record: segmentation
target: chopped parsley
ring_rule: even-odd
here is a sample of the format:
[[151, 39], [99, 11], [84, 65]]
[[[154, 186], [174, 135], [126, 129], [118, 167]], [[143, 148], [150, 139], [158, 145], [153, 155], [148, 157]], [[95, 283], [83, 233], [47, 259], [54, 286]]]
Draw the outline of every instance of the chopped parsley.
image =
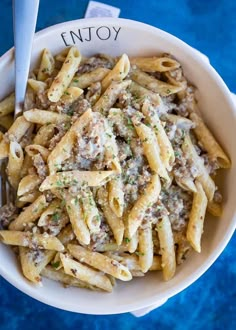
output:
[[54, 269], [55, 267], [55, 269], [59, 267], [60, 265], [60, 261], [58, 261], [56, 262], [51, 264]]
[[124, 241], [126, 244], [130, 242], [132, 240], [127, 237], [126, 238], [125, 236]]

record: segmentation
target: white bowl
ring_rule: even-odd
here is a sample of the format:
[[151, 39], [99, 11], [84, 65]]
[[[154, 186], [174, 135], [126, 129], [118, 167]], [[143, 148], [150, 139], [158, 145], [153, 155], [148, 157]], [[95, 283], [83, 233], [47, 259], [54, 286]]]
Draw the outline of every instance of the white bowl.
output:
[[[17, 260], [9, 247], [0, 244], [0, 274], [13, 285], [30, 296], [47, 304], [66, 310], [90, 314], [112, 314], [132, 311], [146, 307], [169, 298], [184, 289], [200, 277], [211, 265], [224, 249], [234, 231], [236, 221], [235, 210], [236, 180], [235, 166], [236, 162], [236, 149], [234, 145], [236, 138], [235, 122], [236, 112], [232, 102], [230, 93], [223, 81], [212, 67], [202, 59], [201, 55], [185, 43], [165, 32], [153, 27], [138, 22], [122, 19], [99, 18], [72, 21], [53, 26], [37, 33], [34, 42], [32, 54], [32, 68], [39, 62], [39, 56], [43, 48], [48, 48], [54, 53], [60, 52], [65, 46], [65, 41], [69, 46], [74, 42], [84, 55], [90, 55], [100, 52], [107, 53], [111, 55], [119, 55], [125, 52], [129, 55], [153, 55], [159, 52], [167, 52], [172, 54], [182, 63], [184, 71], [187, 77], [198, 89], [198, 98], [201, 111], [206, 122], [214, 133], [230, 156], [233, 164], [232, 169], [224, 173], [223, 184], [219, 184], [222, 190], [225, 202], [223, 215], [220, 219], [206, 218], [201, 254], [193, 253], [185, 263], [177, 268], [177, 272], [174, 278], [168, 282], [164, 282], [161, 273], [154, 272], [142, 278], [135, 279], [129, 283], [119, 283], [112, 294], [93, 292], [76, 288], [63, 288], [60, 284], [47, 280], [43, 281], [44, 286], [39, 288], [29, 283], [22, 275]], [[0, 60], [0, 74], [1, 80], [0, 99], [7, 95], [13, 88], [14, 83], [13, 64], [13, 51], [9, 50]]]

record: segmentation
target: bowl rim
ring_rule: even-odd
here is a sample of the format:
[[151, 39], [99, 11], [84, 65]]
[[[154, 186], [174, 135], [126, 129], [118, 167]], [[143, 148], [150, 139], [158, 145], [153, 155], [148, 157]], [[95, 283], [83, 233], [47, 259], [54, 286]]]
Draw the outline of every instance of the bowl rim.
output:
[[[185, 289], [189, 286], [208, 270], [225, 248], [233, 234], [236, 226], [236, 211], [235, 209], [231, 222], [217, 247], [214, 251], [200, 267], [194, 271], [188, 277], [184, 279], [173, 288], [169, 288], [164, 292], [157, 295], [154, 295], [139, 301], [117, 306], [113, 306], [112, 310], [104, 310], [103, 307], [98, 305], [90, 310], [90, 307], [79, 304], [75, 305], [70, 302], [58, 301], [52, 296], [46, 297], [42, 294], [40, 289], [32, 291], [32, 284], [18, 282], [14, 275], [9, 274], [0, 264], [0, 275], [15, 287], [29, 296], [39, 301], [57, 308], [64, 310], [80, 313], [98, 315], [118, 314], [137, 310], [157, 304], [158, 301], [164, 300], [170, 298]], [[200, 53], [183, 41], [169, 33], [148, 24], [133, 20], [120, 18], [98, 18], [77, 19], [50, 26], [40, 31], [35, 34], [35, 40], [45, 37], [53, 31], [59, 30], [63, 27], [67, 27], [78, 24], [100, 22], [110, 24], [122, 24], [123, 27], [132, 27], [140, 29], [145, 29], [146, 32], [158, 34], [160, 37], [165, 39], [178, 48], [183, 48], [186, 53], [190, 56], [203, 67], [214, 80], [225, 96], [229, 109], [230, 107], [236, 119], [236, 111], [230, 92], [222, 79], [212, 66], [206, 61], [203, 60]], [[13, 47], [0, 57], [0, 67], [5, 65], [13, 53], [14, 49]]]

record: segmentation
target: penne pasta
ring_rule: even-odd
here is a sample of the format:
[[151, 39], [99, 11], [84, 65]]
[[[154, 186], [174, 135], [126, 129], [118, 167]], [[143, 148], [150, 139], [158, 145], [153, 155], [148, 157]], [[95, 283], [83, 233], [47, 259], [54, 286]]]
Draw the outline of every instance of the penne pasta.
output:
[[144, 101], [142, 108], [142, 112], [145, 116], [148, 122], [151, 126], [156, 136], [160, 150], [160, 156], [163, 163], [168, 171], [172, 169], [173, 164], [175, 160], [174, 150], [162, 124], [157, 114], [148, 101]]
[[0, 230], [0, 239], [4, 244], [20, 246], [27, 247], [29, 247], [33, 249], [42, 249], [58, 251], [63, 251], [64, 247], [61, 243], [56, 237], [52, 237], [45, 233], [46, 234], [33, 234], [29, 232], [25, 232], [8, 230]]
[[112, 290], [112, 286], [110, 281], [107, 276], [103, 275], [99, 272], [92, 269], [78, 262], [73, 260], [66, 255], [60, 254], [60, 256], [63, 266], [64, 270], [66, 274], [72, 276], [89, 284], [97, 287], [104, 290], [105, 291], [111, 292]]
[[80, 200], [80, 196], [73, 197], [67, 194], [66, 199], [66, 207], [72, 227], [76, 237], [81, 244], [89, 245], [90, 241], [90, 234], [86, 224], [85, 221]]
[[19, 143], [11, 141], [10, 144], [9, 152], [9, 156], [7, 168], [8, 178], [11, 185], [14, 189], [17, 189], [20, 181], [21, 171], [23, 163], [24, 157], [23, 151]]
[[67, 286], [71, 286], [75, 287], [84, 288], [92, 290], [98, 290], [100, 289], [80, 280], [72, 276], [65, 274], [66, 273], [62, 270], [55, 270], [55, 268], [50, 266], [46, 266], [41, 272], [42, 276], [55, 281], [58, 281]]
[[70, 49], [63, 64], [61, 69], [54, 80], [48, 91], [47, 96], [48, 94], [48, 99], [52, 102], [58, 102], [65, 91], [69, 86], [73, 78], [73, 77], [77, 70], [81, 60], [81, 55], [77, 48], [73, 46]]
[[55, 65], [55, 61], [50, 51], [51, 50], [49, 50], [45, 48], [43, 51], [42, 57], [38, 73], [37, 78], [37, 79], [41, 81], [45, 81], [47, 78], [51, 76], [54, 70]]
[[91, 109], [88, 109], [83, 115], [79, 117], [71, 127], [68, 132], [64, 135], [60, 141], [52, 151], [49, 156], [48, 159], [48, 165], [50, 174], [55, 174], [59, 169], [60, 171], [61, 167], [62, 162], [69, 158], [71, 156], [73, 145], [74, 139], [76, 135], [81, 135], [85, 126], [92, 120], [92, 114]]
[[176, 270], [176, 260], [174, 247], [174, 243], [172, 231], [170, 221], [168, 216], [163, 216], [161, 220], [157, 223], [157, 230], [160, 243], [161, 255], [162, 262], [163, 276], [165, 281], [167, 281], [171, 279], [174, 275]]
[[106, 90], [110, 84], [114, 81], [119, 82], [123, 80], [128, 74], [130, 69], [130, 64], [128, 56], [125, 54], [123, 54], [118, 61], [114, 67], [105, 77], [102, 81], [101, 83], [102, 85], [102, 91]]
[[216, 160], [220, 167], [225, 168], [229, 168], [231, 165], [230, 161], [228, 157], [223, 150], [207, 127], [204, 123], [200, 116], [196, 113], [192, 112], [190, 115], [190, 117], [194, 124], [195, 124], [194, 131], [198, 139], [203, 147], [207, 152], [212, 160]]
[[168, 96], [172, 94], [175, 94], [182, 90], [183, 90], [183, 86], [175, 86], [157, 79], [150, 75], [140, 70], [133, 70], [131, 73], [130, 78], [135, 82], [147, 89], [153, 91], [151, 92], [157, 93], [161, 96]]
[[194, 250], [200, 253], [201, 251], [201, 236], [202, 236], [204, 220], [207, 206], [207, 198], [202, 186], [200, 182], [196, 181], [195, 185], [196, 185], [197, 192], [195, 193], [194, 194], [191, 212], [189, 217], [189, 221], [187, 229], [187, 239], [190, 243]]
[[94, 187], [102, 185], [109, 179], [114, 175], [114, 171], [83, 171], [73, 170], [75, 171], [71, 171], [59, 172], [55, 174], [49, 176], [44, 180], [39, 189], [40, 191], [44, 191], [50, 189], [64, 188], [67, 187], [75, 185], [73, 186], [85, 186]]
[[108, 194], [107, 190], [104, 187], [100, 187], [98, 191], [98, 203], [100, 204], [107, 222], [109, 225], [112, 231], [117, 244], [117, 245], [121, 245], [122, 243], [124, 232], [124, 224], [121, 218], [117, 217], [116, 215], [111, 209], [109, 205]]
[[119, 263], [115, 260], [108, 257], [100, 253], [87, 250], [81, 246], [72, 244], [68, 244], [68, 250], [73, 257], [79, 261], [85, 263], [94, 268], [104, 272], [113, 276], [114, 277], [123, 281], [128, 281], [132, 279], [132, 276], [127, 267], [126, 267]]
[[169, 185], [170, 181], [170, 179], [165, 167], [160, 157], [160, 149], [154, 132], [148, 127], [140, 121], [133, 119], [132, 121], [138, 136], [141, 140], [143, 147], [144, 153], [147, 159], [151, 169], [162, 178], [166, 180], [166, 184]]
[[82, 191], [81, 199], [82, 203], [83, 212], [85, 221], [89, 229], [90, 233], [97, 233], [100, 231], [101, 219], [99, 212], [97, 207], [92, 193], [90, 189], [88, 188]]
[[71, 117], [65, 114], [61, 114], [54, 112], [46, 110], [32, 109], [31, 110], [25, 111], [23, 114], [25, 119], [29, 122], [42, 125], [56, 124], [59, 123], [68, 122], [69, 124]]
[[139, 243], [138, 247], [139, 253], [139, 264], [141, 269], [143, 273], [145, 273], [149, 270], [153, 263], [153, 250], [152, 231], [152, 225], [151, 223], [147, 223], [144, 227], [139, 229]]
[[129, 237], [131, 237], [131, 239], [139, 227], [140, 226], [145, 214], [147, 208], [157, 201], [161, 189], [161, 185], [159, 177], [156, 173], [152, 177], [150, 182], [147, 187], [144, 191], [143, 195], [141, 195], [134, 205], [129, 214], [128, 219], [128, 229]]
[[117, 82], [112, 82], [104, 92], [98, 100], [93, 107], [93, 111], [95, 112], [99, 112], [103, 114], [107, 114], [109, 110], [115, 103], [119, 95], [122, 91], [127, 89], [130, 85], [131, 83], [130, 79], [125, 81]]
[[175, 60], [168, 57], [134, 57], [130, 59], [131, 63], [131, 64], [136, 66], [142, 70], [146, 72], [164, 72], [176, 69], [180, 67], [180, 64]]
[[113, 179], [108, 182], [108, 191], [109, 201], [109, 205], [111, 209], [115, 214], [118, 217], [122, 217], [124, 209], [125, 204], [124, 200], [124, 196], [123, 185], [122, 180], [120, 174]]
[[106, 75], [110, 72], [110, 70], [106, 68], [98, 68], [90, 72], [85, 73], [74, 77], [70, 85], [71, 86], [78, 87], [82, 89], [88, 88], [91, 84], [98, 82], [104, 79]]

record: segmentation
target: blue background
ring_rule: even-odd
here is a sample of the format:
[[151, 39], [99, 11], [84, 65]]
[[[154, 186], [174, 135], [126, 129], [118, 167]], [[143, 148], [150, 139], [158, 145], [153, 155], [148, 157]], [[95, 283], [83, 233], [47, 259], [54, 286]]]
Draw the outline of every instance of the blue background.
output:
[[[150, 329], [163, 330], [174, 329], [178, 330], [193, 329], [221, 330], [236, 329], [236, 271], [234, 246], [236, 242], [236, 237], [234, 236], [224, 252], [209, 270], [193, 285], [178, 295], [172, 298], [163, 306], [142, 318], [138, 319], [129, 314], [109, 316], [90, 316], [65, 312], [49, 307], [26, 296], [7, 283], [4, 279], [0, 278], [0, 330], [65, 329], [94, 329], [98, 330], [119, 329], [125, 330], [138, 329]], [[144, 1], [134, 0], [103, 0], [104, 3], [110, 4], [121, 8], [120, 17], [138, 20], [158, 27], [173, 34], [204, 53], [209, 57], [212, 64], [232, 91], [236, 92], [236, 0], [148, 0]], [[84, 0], [41, 0], [37, 28], [39, 30], [54, 24], [83, 17], [88, 1]], [[0, 56], [13, 45], [11, 0], [0, 0]]]

